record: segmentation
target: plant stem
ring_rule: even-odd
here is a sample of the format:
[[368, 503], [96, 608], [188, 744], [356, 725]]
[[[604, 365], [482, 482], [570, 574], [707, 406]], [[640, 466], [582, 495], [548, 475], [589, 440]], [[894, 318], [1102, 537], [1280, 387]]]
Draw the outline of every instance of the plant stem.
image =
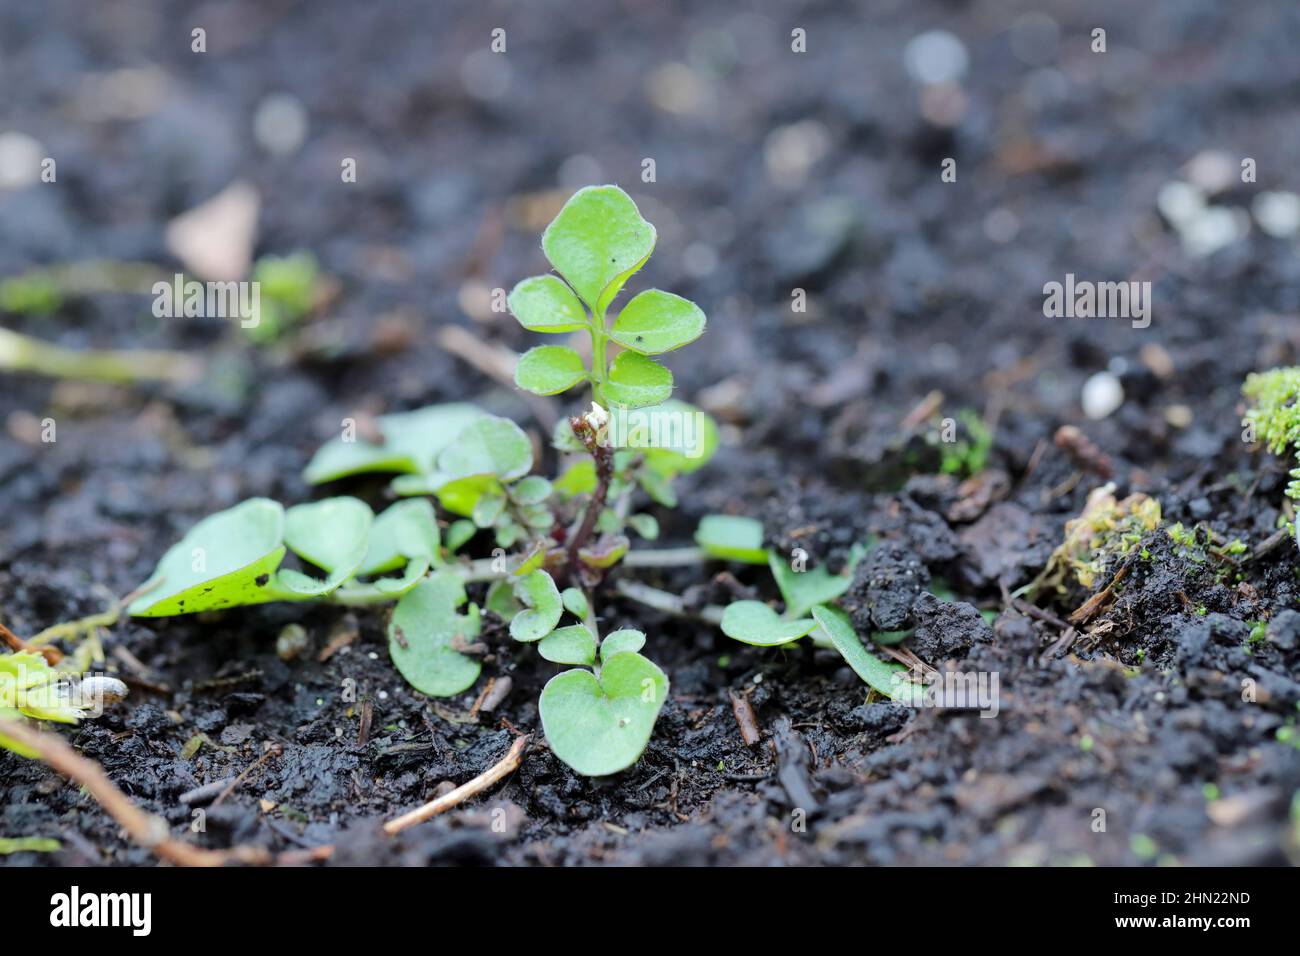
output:
[[567, 565], [570, 573], [576, 568], [580, 549], [590, 538], [605, 503], [613, 476], [613, 456], [611, 448], [601, 445], [595, 429], [585, 417], [577, 416], [570, 419], [571, 426], [575, 434], [591, 454], [595, 463], [597, 483], [585, 510], [581, 521], [569, 536], [567, 547]]
[[156, 351], [72, 350], [0, 328], [0, 369], [19, 372], [29, 372], [57, 378], [131, 385], [146, 381], [185, 382], [198, 376], [199, 364], [193, 357], [180, 352]]
[[605, 323], [605, 314], [601, 312], [592, 316], [591, 338], [592, 342], [592, 400], [603, 408], [608, 408], [604, 393], [604, 386], [607, 371], [606, 360], [608, 338]]
[[627, 567], [666, 567], [699, 564], [706, 560], [706, 556], [702, 550], [696, 547], [681, 547], [676, 548], [630, 551], [623, 559], [622, 564]]
[[664, 613], [679, 617], [694, 618], [713, 625], [720, 625], [724, 609], [717, 605], [707, 605], [698, 609], [688, 609], [680, 596], [639, 582], [620, 578], [616, 583], [616, 589], [621, 595]]

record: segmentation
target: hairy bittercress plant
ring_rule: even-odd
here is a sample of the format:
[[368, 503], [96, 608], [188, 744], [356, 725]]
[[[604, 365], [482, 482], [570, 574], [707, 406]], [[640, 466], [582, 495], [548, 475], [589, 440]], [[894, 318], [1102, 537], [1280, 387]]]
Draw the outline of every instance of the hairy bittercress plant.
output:
[[[276, 601], [322, 600], [351, 605], [397, 600], [389, 626], [389, 651], [396, 667], [419, 692], [446, 697], [464, 692], [481, 674], [481, 608], [467, 600], [466, 583], [493, 580], [483, 606], [508, 622], [512, 639], [535, 645], [543, 659], [572, 668], [548, 681], [538, 707], [551, 750], [581, 774], [606, 776], [634, 764], [647, 743], [669, 687], [663, 671], [641, 654], [646, 635], [630, 628], [600, 636], [591, 594], [629, 551], [628, 527], [647, 540], [659, 534], [654, 516], [631, 511], [638, 490], [665, 507], [677, 504], [673, 480], [706, 464], [718, 444], [717, 426], [700, 411], [671, 397], [672, 373], [650, 357], [686, 345], [703, 333], [705, 315], [686, 299], [652, 289], [633, 298], [610, 323], [606, 315], [625, 282], [650, 257], [656, 234], [624, 192], [610, 185], [581, 190], [568, 202], [543, 235], [543, 250], [560, 275], [524, 280], [508, 298], [512, 310], [526, 328], [552, 333], [586, 331], [591, 345], [591, 364], [568, 346], [541, 346], [520, 357], [517, 384], [540, 395], [558, 394], [580, 383], [592, 385], [592, 410], [561, 422], [551, 438], [566, 462], [554, 482], [535, 474], [532, 442], [516, 424], [460, 402], [382, 416], [367, 430], [345, 419], [342, 435], [319, 448], [303, 475], [312, 485], [370, 472], [398, 473], [390, 487], [399, 496], [431, 495], [453, 519], [442, 534], [427, 497], [397, 502], [377, 517], [355, 497], [330, 498], [285, 509], [268, 499], [253, 499], [203, 520], [167, 552], [128, 610], [136, 616], [162, 616]], [[492, 535], [493, 557], [464, 562], [454, 554], [482, 532]], [[322, 574], [282, 565], [289, 552]], [[612, 415], [621, 415], [615, 443]]]

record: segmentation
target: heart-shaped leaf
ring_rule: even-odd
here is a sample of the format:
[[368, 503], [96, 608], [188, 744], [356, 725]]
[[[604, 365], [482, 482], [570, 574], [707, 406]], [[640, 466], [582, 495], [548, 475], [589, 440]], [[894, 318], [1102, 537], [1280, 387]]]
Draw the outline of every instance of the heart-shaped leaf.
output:
[[741, 601], [730, 604], [725, 610], [720, 626], [724, 634], [739, 641], [756, 646], [778, 646], [792, 642], [806, 636], [817, 624], [811, 618], [783, 619], [764, 603], [757, 601]]
[[480, 662], [455, 650], [452, 643], [457, 636], [470, 643], [479, 635], [480, 623], [477, 607], [470, 605], [470, 614], [460, 615], [457, 610], [467, 600], [461, 577], [450, 571], [438, 571], [418, 584], [396, 604], [389, 625], [389, 651], [394, 664], [403, 677], [416, 689], [430, 696], [445, 697], [461, 693], [474, 683], [481, 671]]
[[616, 356], [610, 368], [609, 375], [604, 387], [605, 394], [609, 401], [630, 408], [635, 408], [662, 403], [670, 397], [674, 378], [669, 370], [652, 359], [635, 352], [625, 351]]
[[556, 276], [548, 275], [529, 278], [517, 284], [508, 296], [507, 303], [511, 312], [523, 327], [532, 331], [547, 333], [560, 333], [580, 330], [589, 327], [588, 316], [581, 302], [566, 283]]
[[654, 227], [642, 218], [633, 200], [617, 186], [584, 187], [572, 196], [543, 233], [542, 246], [547, 259], [597, 316], [601, 315], [629, 277], [641, 267], [653, 251], [656, 235]]
[[767, 552], [763, 545], [763, 528], [760, 522], [743, 516], [721, 515], [710, 515], [702, 518], [695, 535], [696, 543], [711, 557], [753, 564], [763, 564], [767, 562]]
[[535, 570], [524, 575], [515, 583], [514, 596], [527, 607], [514, 616], [510, 624], [510, 634], [516, 641], [531, 642], [539, 640], [555, 629], [563, 612], [563, 604], [558, 590], [551, 576], [543, 570]]
[[649, 740], [655, 721], [668, 693], [668, 679], [661, 669], [641, 655], [633, 652], [613, 654], [604, 664], [599, 679], [588, 670], [576, 669], [558, 674], [547, 683], [541, 695], [539, 708], [545, 734], [553, 752], [576, 772], [588, 776], [603, 776], [621, 771], [636, 762]]
[[485, 412], [468, 403], [450, 403], [431, 406], [412, 411], [385, 415], [377, 419], [378, 430], [384, 441], [378, 444], [361, 439], [354, 434], [355, 424], [341, 436], [322, 445], [304, 471], [304, 479], [312, 485], [360, 473], [377, 472], [421, 473], [431, 471], [438, 454], [448, 445], [473, 421], [484, 416]]
[[615, 321], [610, 337], [625, 348], [646, 355], [665, 353], [689, 344], [699, 338], [704, 332], [706, 321], [704, 313], [695, 303], [676, 295], [658, 290], [647, 290], [637, 295], [629, 301]]
[[570, 347], [553, 345], [532, 348], [518, 359], [515, 374], [515, 383], [521, 388], [538, 395], [553, 395], [563, 392], [587, 379], [587, 371], [581, 356]]
[[646, 637], [643, 632], [633, 629], [620, 629], [607, 634], [600, 644], [600, 654], [602, 662], [606, 662], [616, 654], [624, 652], [637, 652], [645, 645]]
[[868, 651], [856, 633], [847, 614], [838, 608], [821, 605], [812, 609], [812, 614], [819, 626], [854, 671], [871, 687], [887, 697], [906, 703], [918, 701], [923, 697], [923, 688], [906, 682], [907, 669], [901, 664], [883, 661]]
[[468, 426], [438, 455], [437, 470], [450, 481], [491, 474], [504, 482], [525, 476], [532, 467], [533, 460], [531, 443], [521, 428], [509, 419], [493, 416], [481, 418]]
[[768, 555], [770, 568], [786, 605], [786, 617], [796, 618], [805, 615], [816, 605], [832, 602], [846, 592], [853, 581], [849, 576], [831, 574], [823, 567], [819, 566], [803, 571], [795, 571], [789, 564], [774, 553]]
[[145, 617], [178, 615], [276, 600], [275, 593], [268, 586], [285, 552], [283, 541], [285, 514], [280, 504], [265, 498], [254, 498], [203, 519], [165, 553], [144, 588], [148, 589], [133, 601], [127, 610], [131, 615]]
[[572, 625], [554, 630], [538, 643], [538, 652], [546, 660], [561, 664], [590, 666], [594, 663], [596, 655], [596, 639], [585, 625]]
[[284, 600], [304, 599], [324, 596], [335, 590], [356, 573], [366, 555], [369, 532], [373, 521], [373, 513], [367, 504], [353, 497], [335, 497], [292, 507], [286, 512], [284, 538], [285, 544], [300, 557], [327, 572], [328, 577], [322, 580], [292, 569], [282, 569], [275, 577], [272, 586]]

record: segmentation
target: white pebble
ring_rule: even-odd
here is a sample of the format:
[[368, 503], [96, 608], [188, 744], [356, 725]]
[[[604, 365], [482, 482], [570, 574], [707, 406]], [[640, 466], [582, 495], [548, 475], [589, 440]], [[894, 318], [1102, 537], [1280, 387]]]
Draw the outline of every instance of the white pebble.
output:
[[1204, 195], [1196, 187], [1181, 181], [1172, 181], [1164, 184], [1157, 194], [1156, 203], [1158, 209], [1167, 221], [1176, 227], [1181, 227], [1202, 213], [1205, 207]]
[[40, 165], [43, 158], [43, 147], [34, 139], [20, 132], [12, 131], [0, 134], [0, 189], [20, 188], [37, 182], [40, 177]]
[[1256, 221], [1264, 232], [1276, 238], [1289, 238], [1295, 235], [1300, 228], [1300, 196], [1289, 192], [1261, 192], [1252, 203], [1252, 211]]
[[956, 82], [964, 76], [968, 67], [969, 59], [965, 46], [957, 36], [945, 30], [934, 30], [917, 35], [909, 41], [904, 51], [904, 63], [908, 73], [915, 80], [926, 85], [937, 85]]
[[1082, 389], [1081, 402], [1084, 413], [1089, 419], [1096, 420], [1104, 419], [1118, 409], [1124, 402], [1124, 393], [1119, 377], [1108, 371], [1102, 371], [1095, 374], [1086, 381]]
[[300, 148], [306, 137], [308, 124], [306, 111], [298, 98], [286, 93], [277, 93], [268, 96], [257, 106], [253, 122], [255, 138], [261, 147], [272, 155], [285, 156], [293, 154]]
[[1207, 150], [1199, 153], [1188, 162], [1185, 169], [1188, 179], [1205, 194], [1214, 195], [1230, 188], [1236, 182], [1237, 167], [1231, 156], [1220, 150]]
[[1245, 237], [1249, 230], [1249, 216], [1242, 209], [1219, 206], [1207, 208], [1180, 228], [1184, 251], [1191, 257], [1207, 257]]

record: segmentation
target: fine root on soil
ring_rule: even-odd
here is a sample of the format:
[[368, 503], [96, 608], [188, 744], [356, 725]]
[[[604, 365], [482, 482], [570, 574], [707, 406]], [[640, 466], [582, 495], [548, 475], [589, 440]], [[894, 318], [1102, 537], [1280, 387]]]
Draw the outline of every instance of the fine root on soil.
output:
[[517, 737], [503, 759], [478, 776], [450, 792], [383, 824], [383, 831], [391, 836], [453, 808], [468, 799], [488, 789], [517, 769], [521, 762], [523, 752], [529, 740], [529, 734]]

